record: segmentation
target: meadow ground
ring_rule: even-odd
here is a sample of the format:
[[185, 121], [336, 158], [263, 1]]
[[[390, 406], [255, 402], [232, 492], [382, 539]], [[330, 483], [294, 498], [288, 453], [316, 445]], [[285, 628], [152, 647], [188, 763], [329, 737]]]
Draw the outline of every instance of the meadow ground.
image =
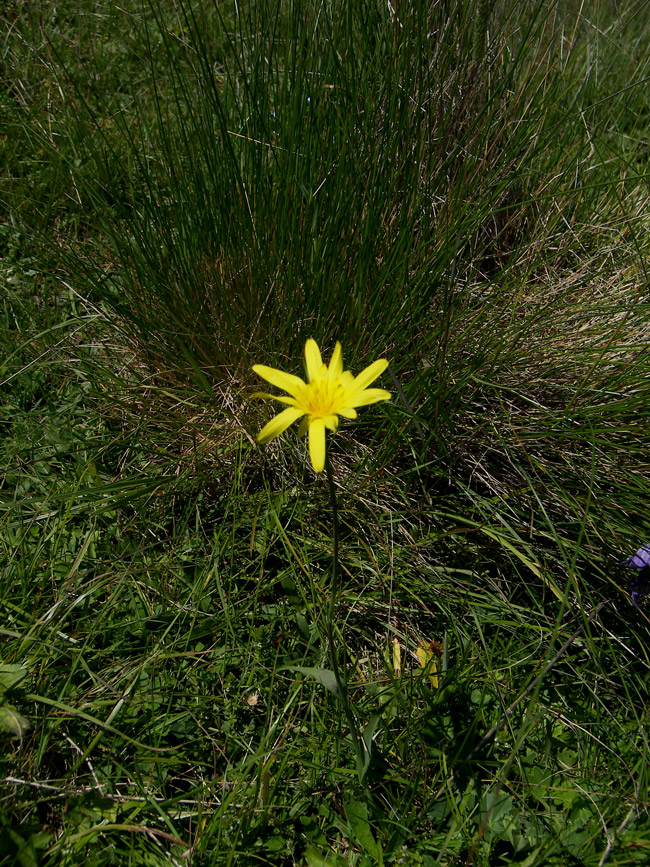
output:
[[[650, 859], [648, 772], [649, 634], [645, 584], [624, 560], [650, 541], [650, 310], [647, 273], [650, 10], [647, 3], [498, 0], [257, 2], [10, 0], [2, 14], [0, 109], [0, 472], [0, 863], [22, 865], [490, 865], [633, 865]], [[261, 363], [302, 377], [306, 339], [316, 338], [327, 361], [340, 340], [346, 367], [357, 373], [380, 357], [391, 363], [375, 384], [393, 397], [364, 408], [327, 440], [332, 473], [316, 473], [295, 427], [263, 447], [254, 438], [278, 406], [253, 394], [268, 387], [251, 369]]]

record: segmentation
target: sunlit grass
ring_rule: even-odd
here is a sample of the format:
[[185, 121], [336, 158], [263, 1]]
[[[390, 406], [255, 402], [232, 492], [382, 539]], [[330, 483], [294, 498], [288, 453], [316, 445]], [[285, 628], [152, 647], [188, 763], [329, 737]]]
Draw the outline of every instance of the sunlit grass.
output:
[[[649, 844], [647, 772], [648, 635], [645, 603], [633, 607], [623, 560], [650, 539], [647, 253], [648, 11], [645, 4], [502, 3], [490, 9], [484, 32], [485, 4], [197, 4], [59, 4], [5, 10], [0, 109], [10, 132], [1, 142], [0, 382], [3, 393], [0, 492], [0, 722], [4, 726], [0, 815], [0, 861], [23, 864], [580, 864], [643, 864]], [[301, 352], [310, 336], [329, 354], [340, 338], [353, 371], [384, 356], [391, 363], [381, 382], [394, 396], [327, 441], [339, 509], [339, 587], [331, 629], [332, 526], [327, 486], [295, 436], [259, 449], [254, 437], [267, 418], [255, 400], [254, 362], [301, 374]], [[297, 669], [326, 668], [332, 633], [346, 666], [351, 712], [372, 745], [373, 762], [362, 787], [349, 746], [350, 729], [335, 697]], [[422, 668], [423, 647], [436, 667]]]

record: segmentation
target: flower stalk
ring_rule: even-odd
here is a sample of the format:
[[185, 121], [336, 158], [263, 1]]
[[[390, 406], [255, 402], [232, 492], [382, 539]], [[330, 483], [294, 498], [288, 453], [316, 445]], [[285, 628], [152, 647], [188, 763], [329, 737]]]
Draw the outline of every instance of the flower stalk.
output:
[[338, 595], [339, 551], [339, 529], [338, 506], [331, 464], [328, 454], [325, 461], [325, 468], [332, 511], [332, 526], [333, 552], [329, 602], [326, 620], [326, 631], [330, 661], [349, 730], [356, 762], [358, 777], [362, 781], [366, 768], [366, 756], [359, 730], [358, 724], [349, 699], [347, 672], [340, 667], [334, 629], [336, 602]]

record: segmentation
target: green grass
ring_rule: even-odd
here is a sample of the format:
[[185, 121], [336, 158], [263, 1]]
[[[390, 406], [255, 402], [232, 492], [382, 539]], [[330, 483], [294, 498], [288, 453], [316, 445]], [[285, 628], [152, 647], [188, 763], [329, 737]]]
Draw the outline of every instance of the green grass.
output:
[[[466, 2], [403, 4], [125, 2], [12, 4], [3, 14], [0, 181], [0, 468], [0, 864], [53, 864], [559, 865], [643, 864], [650, 846], [647, 725], [649, 678], [647, 603], [633, 608], [623, 559], [650, 540], [650, 418], [647, 189], [649, 14], [645, 4]], [[354, 373], [378, 357], [389, 358], [392, 402], [367, 408], [328, 442], [340, 512], [340, 572], [333, 627], [328, 621], [333, 525], [326, 481], [315, 475], [293, 430], [261, 450], [253, 438], [273, 409], [250, 398], [260, 385], [250, 366], [261, 362], [299, 374], [307, 337], [315, 337], [328, 358], [337, 339]], [[348, 681], [348, 714], [329, 678], [331, 628]], [[368, 747], [365, 773], [355, 766], [351, 719]]]

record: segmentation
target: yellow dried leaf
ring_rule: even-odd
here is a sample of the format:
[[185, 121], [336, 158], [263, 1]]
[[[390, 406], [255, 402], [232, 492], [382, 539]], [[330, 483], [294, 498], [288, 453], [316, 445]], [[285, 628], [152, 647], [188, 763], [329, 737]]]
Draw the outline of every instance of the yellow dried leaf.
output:
[[432, 647], [432, 643], [421, 643], [416, 650], [416, 654], [419, 663], [424, 673], [429, 677], [432, 686], [435, 690], [439, 687], [438, 668], [437, 656]]
[[392, 648], [392, 665], [395, 676], [398, 677], [401, 675], [401, 670], [402, 666], [401, 661], [401, 647], [398, 639], [393, 637]]

